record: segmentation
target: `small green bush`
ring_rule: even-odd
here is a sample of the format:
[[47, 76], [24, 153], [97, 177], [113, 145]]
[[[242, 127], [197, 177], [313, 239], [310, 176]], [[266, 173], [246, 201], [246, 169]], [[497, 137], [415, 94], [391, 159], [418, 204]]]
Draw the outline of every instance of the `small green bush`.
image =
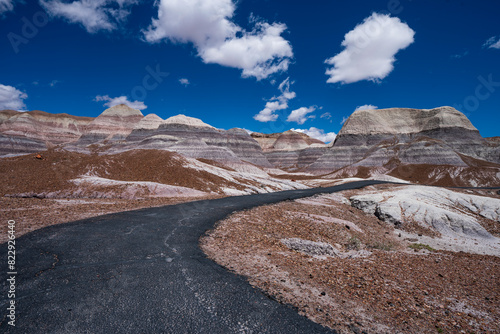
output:
[[409, 248], [416, 250], [420, 250], [425, 249], [429, 251], [433, 252], [436, 250], [434, 249], [428, 245], [419, 243], [415, 243], [410, 245], [409, 244]]
[[356, 237], [351, 237], [348, 241], [346, 245], [346, 248], [349, 250], [360, 250], [361, 248], [361, 244], [362, 244], [360, 240]]
[[385, 251], [391, 251], [394, 247], [394, 245], [390, 243], [387, 244], [379, 242], [375, 242], [375, 243], [370, 245], [369, 247], [375, 249], [377, 249]]

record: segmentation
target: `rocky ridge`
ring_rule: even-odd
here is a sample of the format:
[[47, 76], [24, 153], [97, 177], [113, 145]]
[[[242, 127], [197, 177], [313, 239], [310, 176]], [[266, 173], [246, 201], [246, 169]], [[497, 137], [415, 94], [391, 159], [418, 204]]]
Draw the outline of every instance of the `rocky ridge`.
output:
[[65, 114], [52, 114], [36, 111], [26, 113], [8, 110], [0, 112], [0, 154], [4, 156], [39, 152], [55, 146], [60, 146], [71, 151], [85, 153], [113, 154], [138, 149], [157, 149], [177, 152], [191, 158], [212, 160], [238, 170], [263, 174], [261, 168], [272, 168], [259, 145], [246, 131], [240, 129], [220, 130], [198, 119], [182, 115], [173, 116], [165, 120], [154, 114], [144, 115], [138, 110], [122, 104], [107, 109], [96, 118], [76, 117]]
[[81, 117], [64, 114], [52, 114], [37, 110], [26, 112], [19, 112], [11, 110], [4, 110], [0, 112], [0, 155], [16, 154], [23, 153], [30, 153], [44, 150], [48, 147], [71, 142], [77, 140], [86, 131], [86, 127], [91, 123], [93, 119], [88, 117]]
[[86, 127], [85, 131], [74, 145], [75, 148], [82, 147], [104, 141], [118, 141], [123, 140], [131, 133], [134, 128], [145, 116], [138, 110], [122, 104], [107, 109], [101, 114], [90, 122]]
[[123, 143], [112, 148], [113, 152], [135, 149], [165, 149], [177, 152], [191, 158], [213, 160], [237, 169], [258, 172], [258, 168], [254, 168], [251, 164], [268, 168], [272, 167], [263, 154], [262, 150], [258, 144], [246, 131], [241, 129], [219, 130], [197, 119], [181, 115], [177, 115], [160, 122], [157, 118], [147, 126], [138, 124], [125, 139]]
[[450, 166], [450, 170], [446, 173], [446, 177], [453, 177], [453, 169], [460, 168], [479, 167], [483, 169], [493, 168], [494, 182], [500, 181], [499, 175], [495, 175], [500, 169], [500, 145], [498, 141], [484, 139], [479, 132], [462, 113], [450, 107], [442, 107], [433, 109], [412, 109], [396, 108], [376, 110], [359, 110], [354, 112], [345, 123], [338, 135], [331, 149], [308, 167], [307, 171], [317, 174], [333, 173], [337, 175], [350, 176], [357, 175], [361, 172], [371, 174], [370, 169], [378, 173], [388, 174], [395, 169], [404, 166], [412, 166], [412, 170], [417, 171], [416, 165]]
[[302, 133], [292, 131], [270, 134], [254, 133], [250, 135], [243, 129], [219, 130], [198, 119], [182, 115], [173, 116], [165, 120], [154, 114], [144, 116], [140, 111], [124, 105], [118, 105], [107, 109], [96, 118], [77, 117], [64, 114], [50, 114], [39, 111], [24, 113], [8, 110], [0, 112], [0, 155], [5, 156], [38, 152], [56, 146], [72, 151], [84, 153], [112, 154], [139, 149], [167, 150], [179, 153], [189, 158], [210, 160], [236, 170], [260, 174], [265, 173], [262, 169], [279, 168], [288, 172], [305, 172], [325, 178], [368, 177], [388, 175], [413, 182], [441, 185], [474, 186], [500, 185], [500, 140], [496, 138], [482, 138], [479, 132], [463, 114], [450, 107], [423, 109], [394, 108], [377, 110], [360, 110], [353, 113], [345, 123], [333, 144], [327, 145]]
[[267, 159], [274, 167], [290, 170], [298, 170], [308, 166], [314, 162], [326, 152], [327, 145], [321, 141], [310, 137], [305, 134], [290, 130], [282, 133], [267, 134], [257, 133], [250, 134], [259, 144], [262, 148]]

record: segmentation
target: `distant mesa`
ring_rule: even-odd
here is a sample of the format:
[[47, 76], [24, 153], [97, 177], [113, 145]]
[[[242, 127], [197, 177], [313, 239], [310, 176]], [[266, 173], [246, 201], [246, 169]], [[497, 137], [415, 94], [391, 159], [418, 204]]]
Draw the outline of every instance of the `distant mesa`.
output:
[[75, 146], [85, 146], [104, 141], [116, 141], [123, 140], [131, 133], [134, 128], [144, 117], [140, 110], [134, 109], [124, 104], [120, 104], [107, 109], [86, 126], [82, 135], [75, 144]]
[[252, 133], [251, 135], [260, 145], [266, 157], [271, 164], [278, 168], [286, 169], [288, 171], [300, 170], [308, 166], [325, 153], [327, 149], [327, 145], [321, 141], [310, 137], [306, 134], [290, 130], [282, 133], [265, 134], [259, 133]]
[[160, 117], [155, 114], [148, 114], [135, 125], [134, 130], [143, 129], [151, 130], [156, 129], [165, 121]]
[[99, 117], [103, 118], [104, 117], [116, 117], [120, 118], [133, 117], [144, 117], [144, 116], [140, 110], [132, 108], [125, 104], [120, 104], [113, 106], [105, 110]]
[[[396, 108], [375, 110], [359, 110], [354, 112], [345, 123], [337, 137], [332, 148], [307, 168], [307, 171], [317, 174], [332, 173], [332, 177], [342, 176], [369, 176], [375, 174], [391, 174], [406, 179], [413, 178], [412, 181], [428, 181], [454, 184], [453, 179], [461, 178], [458, 174], [471, 172], [470, 168], [481, 168], [488, 183], [495, 182], [500, 185], [498, 170], [500, 162], [500, 144], [482, 138], [479, 132], [463, 114], [451, 107], [442, 107], [433, 109], [418, 109]], [[440, 166], [439, 169], [433, 168], [428, 166]]]
[[182, 114], [179, 115], [170, 117], [164, 121], [164, 124], [176, 124], [185, 125], [193, 127], [198, 127], [203, 128], [203, 127], [216, 129], [214, 127], [205, 123], [199, 119], [191, 117], [186, 116]]
[[302, 149], [307, 148], [314, 144], [319, 147], [323, 147], [326, 146], [324, 142], [310, 137], [306, 134], [298, 132], [292, 130], [288, 130], [288, 131], [281, 133], [266, 134], [254, 132], [250, 134], [261, 146], [264, 151], [289, 150], [298, 150]]

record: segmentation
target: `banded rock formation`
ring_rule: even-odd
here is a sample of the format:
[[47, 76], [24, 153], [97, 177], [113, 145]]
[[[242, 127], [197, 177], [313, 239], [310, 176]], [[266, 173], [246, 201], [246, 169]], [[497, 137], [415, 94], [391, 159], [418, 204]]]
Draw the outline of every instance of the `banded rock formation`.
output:
[[319, 147], [326, 146], [322, 141], [310, 137], [306, 134], [290, 130], [282, 133], [265, 134], [256, 132], [254, 132], [250, 135], [257, 141], [264, 151], [264, 152], [278, 150], [298, 150], [306, 148], [317, 145]]
[[359, 110], [354, 112], [345, 123], [338, 135], [331, 149], [306, 169], [314, 174], [324, 174], [336, 171], [336, 175], [344, 173], [355, 175], [363, 167], [374, 168], [379, 173], [384, 171], [388, 173], [396, 168], [406, 165], [443, 165], [455, 167], [478, 167], [484, 161], [483, 167], [489, 166], [488, 162], [495, 164], [500, 164], [500, 146], [496, 140], [489, 141], [481, 137], [480, 133], [463, 114], [451, 107], [442, 107], [433, 109], [414, 109], [396, 108], [376, 110]]
[[177, 152], [191, 158], [213, 160], [238, 169], [245, 165], [245, 170], [254, 169], [248, 163], [268, 168], [272, 167], [264, 155], [258, 143], [245, 131], [241, 129], [219, 130], [205, 123], [198, 119], [182, 115], [173, 116], [164, 121], [157, 117], [148, 115], [142, 120], [137, 125], [126, 138], [123, 144], [110, 148], [114, 152], [135, 149], [164, 149]]
[[321, 141], [310, 137], [306, 134], [289, 130], [283, 133], [266, 134], [258, 133], [252, 133], [251, 135], [261, 146], [268, 161], [276, 167], [290, 169], [300, 169], [309, 166], [326, 152], [327, 146]]
[[88, 125], [92, 122], [93, 118], [73, 116], [66, 114], [52, 114], [37, 110], [26, 112], [21, 112], [10, 110], [4, 110], [0, 112], [0, 155], [12, 154], [29, 153], [44, 150], [48, 147], [71, 142], [77, 140], [85, 130]]
[[500, 141], [498, 137], [485, 139], [463, 114], [450, 107], [420, 110], [395, 108], [379, 110], [363, 110], [354, 112], [344, 125], [333, 145], [327, 145], [302, 133], [290, 131], [274, 134], [248, 133], [241, 129], [219, 130], [195, 118], [179, 115], [164, 120], [153, 113], [144, 117], [140, 111], [124, 105], [117, 105], [106, 110], [96, 118], [78, 117], [65, 114], [51, 114], [40, 111], [22, 112], [8, 110], [0, 111], [0, 156], [38, 152], [57, 145], [62, 146], [67, 150], [88, 153], [97, 149], [100, 154], [112, 154], [139, 149], [152, 149], [173, 151], [190, 158], [211, 160], [236, 170], [255, 173], [264, 173], [261, 168], [281, 168], [291, 171], [306, 171], [316, 174], [328, 174], [327, 178], [349, 177], [353, 176], [368, 177], [378, 174], [386, 174], [414, 182], [442, 185], [460, 185], [483, 186], [500, 184]]
[[0, 157], [13, 156], [23, 154], [33, 153], [46, 150], [47, 146], [45, 142], [37, 139], [30, 138], [19, 136], [7, 136], [0, 133]]
[[134, 131], [142, 129], [157, 129], [164, 121], [163, 119], [155, 114], [148, 114], [142, 119], [137, 123], [133, 130]]
[[104, 141], [114, 141], [123, 140], [131, 133], [134, 128], [144, 117], [140, 110], [134, 109], [124, 104], [120, 104], [107, 109], [101, 114], [86, 126], [85, 131], [75, 144], [76, 147], [83, 146]]
[[40, 111], [35, 111], [26, 113], [8, 110], [0, 111], [0, 155], [24, 154], [42, 151], [56, 145], [63, 145], [66, 150], [85, 153], [98, 149], [101, 154], [112, 154], [137, 149], [156, 149], [174, 151], [192, 158], [213, 160], [237, 168], [261, 173], [261, 170], [252, 165], [269, 168], [273, 167], [264, 155], [260, 146], [246, 131], [240, 129], [220, 130], [197, 119], [183, 115], [174, 116], [164, 120], [154, 114], [144, 116], [140, 111], [122, 104], [107, 109], [96, 118], [78, 117], [65, 114], [51, 114]]

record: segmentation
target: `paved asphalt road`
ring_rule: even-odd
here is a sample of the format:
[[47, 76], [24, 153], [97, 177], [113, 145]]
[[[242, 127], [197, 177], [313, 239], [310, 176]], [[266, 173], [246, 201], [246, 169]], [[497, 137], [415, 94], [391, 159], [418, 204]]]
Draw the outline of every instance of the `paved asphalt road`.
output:
[[0, 325], [1, 333], [191, 333], [335, 333], [299, 315], [292, 307], [277, 303], [249, 285], [244, 278], [229, 272], [206, 257], [198, 246], [198, 238], [217, 222], [233, 212], [280, 201], [357, 188], [385, 182], [373, 181], [361, 181], [333, 187], [289, 191], [194, 202], [113, 214], [45, 228], [28, 234], [16, 239], [16, 270], [15, 327], [9, 326], [8, 309], [7, 244], [0, 245], [1, 266]]

